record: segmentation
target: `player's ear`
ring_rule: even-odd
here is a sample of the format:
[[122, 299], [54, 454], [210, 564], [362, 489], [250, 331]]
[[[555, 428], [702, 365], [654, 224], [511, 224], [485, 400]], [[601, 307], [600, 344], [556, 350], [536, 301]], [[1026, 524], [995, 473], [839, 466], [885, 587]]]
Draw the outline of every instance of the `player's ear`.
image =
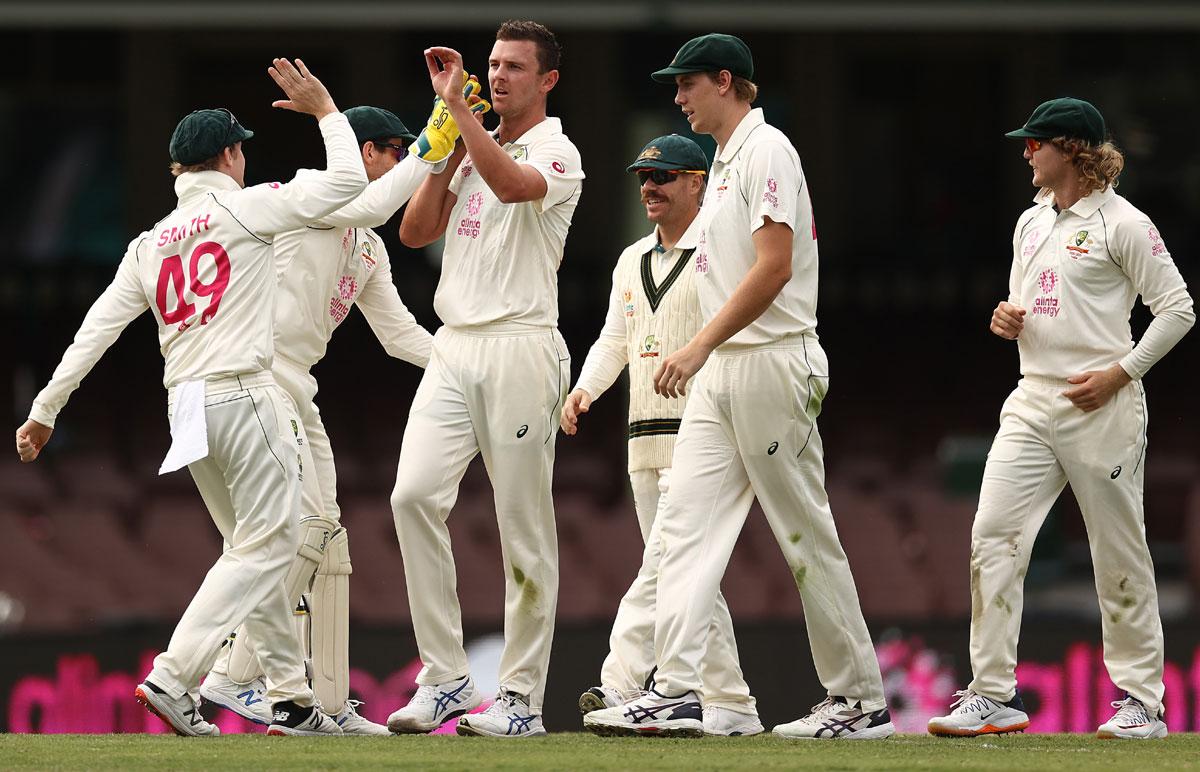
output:
[[557, 69], [546, 72], [542, 77], [541, 92], [543, 93], [547, 93], [555, 87], [559, 79], [559, 71]]

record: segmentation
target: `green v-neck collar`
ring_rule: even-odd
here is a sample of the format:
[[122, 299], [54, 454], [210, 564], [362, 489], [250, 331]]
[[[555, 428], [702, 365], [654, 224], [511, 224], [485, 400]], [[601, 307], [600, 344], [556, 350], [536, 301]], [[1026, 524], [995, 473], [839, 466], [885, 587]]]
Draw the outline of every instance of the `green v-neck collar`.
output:
[[696, 248], [684, 249], [677, 261], [660, 286], [654, 283], [651, 261], [655, 250], [652, 248], [642, 256], [641, 265], [641, 276], [643, 287], [650, 305], [652, 312], [656, 312], [664, 296], [682, 273], [689, 261]]

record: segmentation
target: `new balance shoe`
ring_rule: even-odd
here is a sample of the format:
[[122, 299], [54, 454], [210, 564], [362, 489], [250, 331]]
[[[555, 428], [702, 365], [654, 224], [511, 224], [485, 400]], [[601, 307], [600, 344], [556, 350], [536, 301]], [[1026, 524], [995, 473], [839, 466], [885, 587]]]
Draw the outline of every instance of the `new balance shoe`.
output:
[[689, 691], [678, 697], [665, 697], [653, 690], [644, 695], [622, 705], [591, 712], [584, 716], [584, 727], [601, 736], [645, 735], [673, 737], [702, 737], [704, 733], [703, 713], [701, 704], [695, 692]]
[[1161, 710], [1158, 715], [1151, 716], [1143, 703], [1128, 694], [1124, 700], [1110, 703], [1112, 707], [1118, 709], [1113, 717], [1098, 728], [1097, 737], [1101, 739], [1157, 739], [1166, 737], [1168, 733], [1167, 725], [1161, 720]]
[[987, 734], [1001, 734], [1024, 731], [1029, 725], [1029, 717], [1024, 711], [1023, 703], [1018, 692], [1009, 702], [1000, 702], [967, 689], [955, 692], [956, 701], [951, 705], [952, 710], [948, 716], [930, 718], [927, 725], [929, 734], [945, 737], [972, 737]]
[[710, 736], [748, 736], [762, 734], [764, 728], [756, 713], [745, 713], [714, 705], [703, 707], [703, 734]]
[[357, 713], [356, 708], [363, 703], [356, 700], [347, 700], [342, 711], [333, 717], [335, 723], [341, 727], [343, 734], [347, 735], [370, 736], [387, 736], [391, 734], [386, 726], [369, 720]]
[[193, 698], [187, 694], [179, 698], [173, 698], [160, 688], [147, 680], [135, 688], [135, 700], [169, 726], [179, 736], [199, 736], [214, 737], [220, 735], [219, 728], [203, 719], [199, 712], [199, 706]]
[[343, 729], [317, 706], [302, 707], [291, 701], [285, 701], [274, 704], [273, 719], [267, 731], [267, 735], [310, 736], [343, 736]]
[[640, 690], [628, 695], [617, 689], [605, 686], [596, 686], [588, 689], [580, 695], [578, 703], [581, 715], [585, 715], [593, 711], [619, 706], [629, 700], [642, 696], [645, 692]]
[[526, 697], [510, 692], [502, 692], [493, 703], [483, 712], [465, 715], [460, 718], [456, 728], [457, 734], [465, 736], [514, 737], [525, 737], [546, 735], [541, 716], [532, 714]]
[[844, 698], [831, 696], [812, 708], [811, 713], [795, 721], [774, 727], [773, 734], [790, 739], [818, 739], [863, 740], [882, 739], [893, 735], [895, 731], [887, 708], [864, 713], [859, 707], [848, 704]]
[[435, 685], [420, 686], [407, 705], [391, 714], [387, 722], [387, 729], [393, 733], [428, 733], [440, 727], [443, 723], [468, 713], [483, 702], [470, 677], [466, 676], [460, 679]]
[[248, 684], [239, 684], [231, 680], [227, 675], [210, 672], [201, 686], [199, 692], [201, 698], [256, 723], [268, 725], [272, 722], [273, 714], [270, 701], [266, 697], [266, 686], [264, 678], [260, 676]]

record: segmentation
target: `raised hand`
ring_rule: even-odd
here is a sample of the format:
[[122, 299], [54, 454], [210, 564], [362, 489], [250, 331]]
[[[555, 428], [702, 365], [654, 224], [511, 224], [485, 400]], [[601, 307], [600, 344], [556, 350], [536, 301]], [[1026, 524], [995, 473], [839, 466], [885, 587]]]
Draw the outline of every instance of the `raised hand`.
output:
[[425, 50], [424, 54], [435, 94], [448, 103], [456, 102], [464, 98], [459, 88], [467, 80], [462, 56], [452, 48], [435, 46]]
[[325, 86], [311, 73], [300, 59], [295, 59], [295, 65], [285, 58], [276, 58], [268, 69], [269, 75], [284, 92], [288, 98], [274, 101], [271, 106], [314, 116], [319, 120], [331, 113], [337, 112], [337, 108]]

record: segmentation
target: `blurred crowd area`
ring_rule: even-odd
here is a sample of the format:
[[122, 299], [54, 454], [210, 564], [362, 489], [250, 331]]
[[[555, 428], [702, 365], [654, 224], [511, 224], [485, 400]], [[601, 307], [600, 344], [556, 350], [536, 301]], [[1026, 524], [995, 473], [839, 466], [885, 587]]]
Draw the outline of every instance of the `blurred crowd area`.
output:
[[[1151, 215], [1196, 295], [1200, 159], [1193, 133], [1200, 115], [1200, 52], [1194, 19], [1151, 14], [1133, 30], [1069, 3], [1047, 3], [1046, 23], [883, 29], [877, 24], [792, 30], [747, 16], [746, 26], [721, 24], [753, 47], [766, 118], [793, 137], [812, 189], [821, 244], [820, 335], [831, 362], [831, 391], [820, 419], [832, 505], [867, 617], [873, 620], [961, 620], [969, 616], [969, 536], [982, 466], [1003, 399], [1018, 379], [1016, 348], [986, 331], [992, 307], [1006, 295], [1013, 223], [1034, 194], [1019, 145], [1002, 137], [1045, 98], [1072, 94], [1097, 103], [1128, 160], [1119, 191]], [[276, 91], [264, 72], [271, 56], [298, 55], [325, 81], [341, 107], [378, 103], [420, 127], [432, 99], [420, 51], [432, 42], [454, 45], [482, 73], [497, 17], [458, 30], [345, 20], [336, 30], [170, 26], [0, 27], [0, 220], [7, 238], [0, 248], [0, 398], [15, 429], [57, 363], [89, 305], [108, 282], [127, 241], [173, 208], [166, 143], [177, 120], [195, 107], [228, 106], [257, 134], [246, 146], [250, 183], [289, 178], [296, 167], [323, 166], [319, 134], [309, 119], [270, 110]], [[0, 531], [14, 547], [0, 569], [0, 632], [85, 630], [175, 620], [220, 550], [219, 538], [187, 473], [155, 474], [169, 441], [154, 324], [147, 316], [134, 323], [75, 394], [37, 464], [0, 463]], [[650, 137], [687, 129], [665, 88], [647, 78], [690, 36], [711, 30], [682, 23], [625, 27], [618, 18], [587, 28], [549, 18], [565, 48], [562, 79], [549, 104], [579, 148], [588, 177], [560, 269], [561, 328], [572, 352], [575, 375], [604, 318], [613, 264], [622, 247], [649, 230], [625, 166]], [[352, 617], [357, 624], [390, 626], [409, 622], [402, 567], [388, 504], [403, 427], [420, 371], [387, 358], [358, 314], [350, 315], [317, 370], [320, 404], [337, 458], [340, 500], [354, 564]], [[639, 565], [641, 546], [625, 474], [624, 378], [585, 415], [578, 437], [559, 437], [555, 492], [562, 566], [560, 619], [606, 623]], [[1164, 617], [1181, 617], [1200, 608], [1200, 458], [1194, 398], [1200, 340], [1195, 331], [1147, 376], [1151, 435], [1146, 472], [1147, 531], [1158, 570]], [[468, 472], [451, 518], [464, 620], [485, 625], [500, 622], [502, 567], [490, 487], [478, 460]], [[1043, 529], [1027, 582], [1029, 611], [1092, 619], [1096, 613], [1086, 534], [1068, 491]], [[735, 553], [723, 588], [738, 620], [791, 620], [802, 614], [793, 580], [760, 513], [754, 511]], [[382, 229], [402, 298], [430, 331], [439, 325], [432, 308], [439, 251], [405, 249], [396, 236], [399, 216]], [[1138, 334], [1150, 317], [1141, 307], [1133, 315]]]

